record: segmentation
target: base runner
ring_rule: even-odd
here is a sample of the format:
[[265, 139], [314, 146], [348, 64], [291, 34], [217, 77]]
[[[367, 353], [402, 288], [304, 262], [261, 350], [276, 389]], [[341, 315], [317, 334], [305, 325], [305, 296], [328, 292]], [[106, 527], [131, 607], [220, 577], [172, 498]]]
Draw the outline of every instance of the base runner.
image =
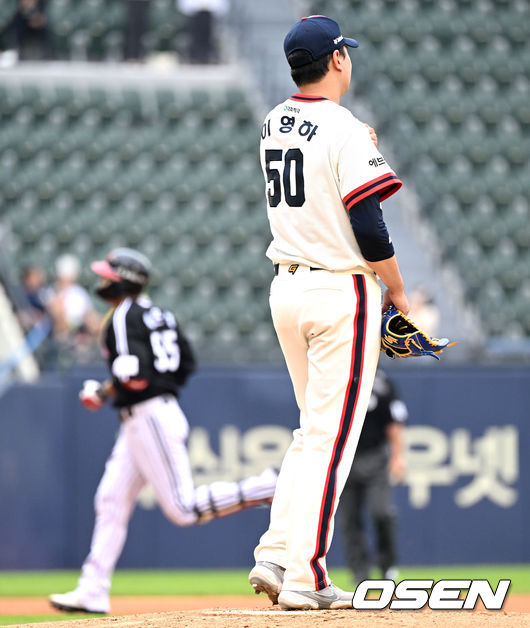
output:
[[120, 431], [95, 496], [96, 517], [90, 552], [83, 565], [77, 588], [69, 593], [50, 595], [50, 603], [59, 610], [107, 613], [110, 609], [109, 594], [112, 574], [125, 542], [129, 520], [135, 507], [138, 495], [146, 482], [152, 485], [160, 507], [167, 518], [177, 526], [189, 526], [240, 511], [244, 508], [271, 502], [278, 473], [268, 468], [260, 475], [247, 478], [237, 482], [218, 482], [194, 488], [186, 444], [189, 429], [187, 420], [177, 400], [178, 392], [195, 368], [195, 360], [190, 346], [172, 313], [155, 306], [141, 293], [149, 279], [150, 263], [141, 253], [122, 247], [110, 253], [106, 260], [92, 263], [91, 269], [102, 278], [96, 289], [97, 294], [113, 306], [103, 330], [104, 349], [112, 376], [107, 382], [86, 381], [79, 396], [82, 403], [91, 410], [97, 410], [110, 398], [117, 409], [121, 423]]

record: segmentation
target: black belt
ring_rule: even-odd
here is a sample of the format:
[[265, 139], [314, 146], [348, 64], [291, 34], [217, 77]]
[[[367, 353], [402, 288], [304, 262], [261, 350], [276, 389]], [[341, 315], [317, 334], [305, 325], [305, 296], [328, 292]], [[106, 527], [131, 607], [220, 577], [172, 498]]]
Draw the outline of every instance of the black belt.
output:
[[[292, 274], [294, 274], [295, 273], [299, 266], [298, 264], [291, 264], [288, 271]], [[274, 275], [278, 275], [279, 271], [279, 267], [280, 265], [281, 264], [278, 263], [274, 264]], [[324, 270], [323, 268], [315, 267], [309, 267], [311, 271], [315, 271]], [[291, 268], [295, 269], [291, 271]]]
[[[137, 404], [133, 404], [127, 406], [123, 406], [119, 408], [118, 412], [119, 414], [120, 420], [124, 421], [132, 417], [134, 413], [134, 409], [136, 405], [143, 403], [149, 400], [155, 398], [151, 396], [151, 398], [143, 400]], [[161, 395], [156, 396], [162, 397], [163, 401], [167, 403], [175, 398], [175, 396], [168, 393]]]

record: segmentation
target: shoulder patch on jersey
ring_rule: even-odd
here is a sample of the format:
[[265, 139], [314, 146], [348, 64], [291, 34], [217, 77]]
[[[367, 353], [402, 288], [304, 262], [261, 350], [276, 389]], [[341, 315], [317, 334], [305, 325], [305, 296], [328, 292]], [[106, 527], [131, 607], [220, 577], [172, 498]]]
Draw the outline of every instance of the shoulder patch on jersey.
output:
[[291, 106], [286, 104], [285, 104], [283, 108], [283, 111], [295, 113], [300, 113], [300, 108]]
[[374, 157], [367, 161], [369, 166], [378, 167], [385, 164], [386, 160], [381, 156], [377, 156], [379, 157]]

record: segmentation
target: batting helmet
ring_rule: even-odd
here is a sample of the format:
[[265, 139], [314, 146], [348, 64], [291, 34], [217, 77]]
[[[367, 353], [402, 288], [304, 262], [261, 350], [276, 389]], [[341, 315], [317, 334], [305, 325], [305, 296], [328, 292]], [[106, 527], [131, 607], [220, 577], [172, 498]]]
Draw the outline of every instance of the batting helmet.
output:
[[91, 264], [91, 270], [102, 278], [96, 287], [94, 292], [104, 299], [114, 299], [126, 296], [139, 294], [148, 282], [151, 264], [147, 257], [135, 250], [127, 248], [116, 248], [107, 255], [105, 260], [95, 261]]

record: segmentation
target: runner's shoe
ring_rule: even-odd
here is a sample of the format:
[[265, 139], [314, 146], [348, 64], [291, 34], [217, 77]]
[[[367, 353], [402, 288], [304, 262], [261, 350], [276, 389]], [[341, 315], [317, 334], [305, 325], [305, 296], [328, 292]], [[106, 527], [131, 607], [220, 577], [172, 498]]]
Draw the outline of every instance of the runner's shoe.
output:
[[91, 596], [77, 589], [63, 594], [53, 594], [49, 596], [49, 602], [55, 608], [62, 611], [73, 612], [100, 613], [105, 614], [110, 612], [110, 603], [108, 597], [104, 596]]

